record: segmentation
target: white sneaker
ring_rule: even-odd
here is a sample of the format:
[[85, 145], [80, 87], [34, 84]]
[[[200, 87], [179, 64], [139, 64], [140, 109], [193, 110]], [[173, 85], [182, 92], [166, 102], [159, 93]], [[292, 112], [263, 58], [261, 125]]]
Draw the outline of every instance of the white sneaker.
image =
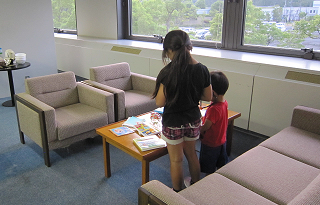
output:
[[191, 177], [185, 177], [184, 180], [184, 185], [187, 187], [189, 187], [191, 183]]

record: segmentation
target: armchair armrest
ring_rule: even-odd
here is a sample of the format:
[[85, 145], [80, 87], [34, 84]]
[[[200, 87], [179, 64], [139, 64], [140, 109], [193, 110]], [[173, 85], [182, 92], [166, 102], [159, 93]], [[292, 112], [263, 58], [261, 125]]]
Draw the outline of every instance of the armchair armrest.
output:
[[[25, 93], [21, 93], [15, 95], [16, 101], [16, 106], [19, 125], [19, 129], [29, 137], [40, 146], [43, 147], [43, 141], [42, 135], [47, 136], [47, 142], [50, 142], [56, 140], [56, 122], [55, 109], [52, 107], [35, 98], [29, 94]], [[41, 112], [44, 112], [44, 120], [41, 116]]]
[[125, 117], [125, 92], [122, 90], [96, 82], [91, 80], [86, 80], [82, 82], [96, 88], [109, 92], [114, 94], [114, 111], [115, 121], [117, 121], [120, 119], [124, 119]]
[[107, 113], [108, 115], [108, 123], [112, 123], [115, 122], [114, 115], [114, 98], [113, 94], [104, 90], [98, 89], [89, 85], [79, 82], [77, 82], [77, 86], [79, 98], [80, 103], [82, 103], [92, 107], [94, 107], [103, 111]]
[[149, 76], [144, 75], [131, 72], [132, 85], [134, 90], [139, 90], [148, 93], [150, 93], [150, 97], [154, 91], [156, 83], [156, 78]]
[[302, 106], [296, 106], [293, 111], [292, 117], [291, 126], [304, 130], [320, 135], [320, 110], [318, 109]]
[[195, 204], [191, 202], [185, 198], [162, 183], [156, 180], [153, 180], [141, 186], [138, 191], [139, 205], [156, 204], [166, 204], [171, 205], [169, 204], [180, 205], [193, 205]]

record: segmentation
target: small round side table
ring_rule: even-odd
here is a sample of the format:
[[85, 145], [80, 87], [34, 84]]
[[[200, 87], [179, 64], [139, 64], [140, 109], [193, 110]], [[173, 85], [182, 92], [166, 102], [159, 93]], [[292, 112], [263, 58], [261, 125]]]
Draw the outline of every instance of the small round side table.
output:
[[15, 95], [14, 84], [12, 74], [12, 70], [16, 70], [26, 68], [30, 66], [30, 63], [28, 62], [23, 63], [25, 64], [16, 64], [10, 65], [4, 68], [0, 68], [0, 71], [7, 71], [8, 75], [9, 85], [10, 86], [11, 100], [4, 102], [2, 105], [6, 107], [13, 107], [15, 106], [14, 95]]

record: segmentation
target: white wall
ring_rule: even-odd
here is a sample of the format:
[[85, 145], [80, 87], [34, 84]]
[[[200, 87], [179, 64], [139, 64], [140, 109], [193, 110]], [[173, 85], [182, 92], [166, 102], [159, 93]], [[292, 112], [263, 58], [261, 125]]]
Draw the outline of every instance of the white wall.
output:
[[[0, 46], [3, 50], [3, 54], [8, 49], [12, 49], [15, 53], [22, 52], [27, 53], [27, 61], [31, 63], [31, 66], [25, 69], [13, 71], [14, 84], [16, 93], [25, 92], [24, 81], [25, 76], [29, 76], [31, 77], [45, 75], [55, 73], [57, 72], [57, 68], [56, 53], [54, 41], [53, 26], [52, 9], [50, 0], [1, 0], [0, 5]], [[9, 97], [10, 93], [8, 81], [7, 72], [0, 71], [0, 98], [5, 97]]]

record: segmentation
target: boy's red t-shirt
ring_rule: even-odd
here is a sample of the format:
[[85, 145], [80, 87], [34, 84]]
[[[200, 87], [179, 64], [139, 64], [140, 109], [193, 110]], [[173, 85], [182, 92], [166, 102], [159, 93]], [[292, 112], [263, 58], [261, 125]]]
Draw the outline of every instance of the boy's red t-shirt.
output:
[[226, 141], [226, 132], [228, 124], [228, 104], [226, 100], [224, 102], [220, 102], [216, 103], [213, 104], [208, 107], [204, 118], [203, 119], [203, 123], [204, 123], [206, 119], [210, 120], [212, 123], [211, 127], [206, 131], [204, 136], [201, 140], [202, 143], [208, 146], [212, 147], [216, 147], [221, 145], [225, 143]]

